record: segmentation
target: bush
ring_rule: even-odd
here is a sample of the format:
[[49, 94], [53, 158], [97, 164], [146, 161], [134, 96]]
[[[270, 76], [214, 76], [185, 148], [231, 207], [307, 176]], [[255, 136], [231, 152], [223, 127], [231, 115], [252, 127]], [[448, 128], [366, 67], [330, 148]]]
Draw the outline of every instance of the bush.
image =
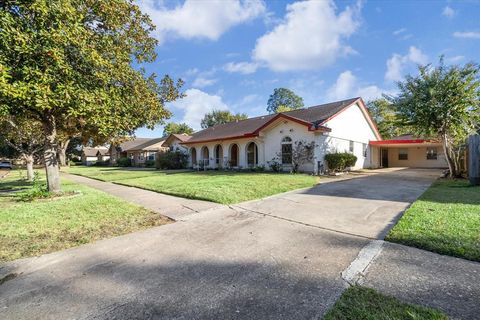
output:
[[354, 166], [357, 160], [357, 157], [350, 153], [344, 152], [342, 153], [333, 153], [325, 155], [325, 160], [327, 163], [329, 170], [334, 171], [332, 172], [339, 171], [345, 171], [346, 168]]
[[150, 167], [151, 168], [156, 166], [156, 164], [155, 160], [146, 160], [145, 162], [145, 166], [148, 167]]
[[110, 162], [109, 161], [109, 160], [105, 161], [97, 161], [92, 165], [95, 166], [108, 166]]
[[188, 163], [188, 155], [181, 151], [171, 151], [159, 154], [158, 155], [156, 161], [156, 169], [183, 169], [187, 167]]
[[32, 188], [25, 192], [20, 194], [19, 196], [19, 200], [22, 201], [27, 202], [32, 201], [36, 199], [47, 198], [51, 195], [45, 183], [42, 183], [38, 172], [36, 170], [34, 173], [33, 183]]
[[267, 161], [267, 163], [272, 171], [274, 172], [278, 172], [282, 171], [283, 168], [279, 158], [278, 157], [274, 157], [271, 161]]
[[118, 166], [123, 167], [130, 167], [132, 165], [131, 161], [132, 160], [126, 157], [122, 157], [117, 160], [117, 162]]

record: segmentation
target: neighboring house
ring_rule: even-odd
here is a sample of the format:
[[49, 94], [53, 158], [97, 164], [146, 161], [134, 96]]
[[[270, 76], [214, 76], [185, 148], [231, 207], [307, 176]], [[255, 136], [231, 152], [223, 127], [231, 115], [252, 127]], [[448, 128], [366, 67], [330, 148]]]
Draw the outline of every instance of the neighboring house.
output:
[[[215, 126], [195, 133], [187, 141], [179, 143], [189, 148], [190, 166], [195, 167], [220, 168], [224, 167], [237, 168], [244, 168], [262, 166], [269, 170], [269, 162], [276, 158], [281, 163], [285, 172], [292, 169], [292, 149], [297, 141], [315, 142], [314, 158], [312, 162], [302, 166], [300, 170], [306, 172], [317, 172], [327, 167], [323, 157], [327, 154], [337, 152], [349, 152], [357, 156], [357, 162], [352, 169], [369, 168], [377, 168], [386, 164], [381, 162], [380, 150], [375, 143], [382, 140], [374, 122], [360, 97], [281, 113], [262, 116]], [[411, 157], [412, 161], [407, 163], [399, 163], [392, 161], [388, 165], [425, 166], [425, 161]], [[425, 159], [428, 166], [432, 164]], [[440, 160], [437, 165], [441, 164]]]
[[155, 161], [157, 153], [166, 151], [169, 149], [163, 146], [165, 138], [164, 137], [160, 138], [135, 138], [124, 142], [114, 146], [114, 145], [111, 146], [110, 151], [112, 158], [112, 164], [115, 164], [119, 158], [126, 157], [130, 159], [133, 166], [144, 166], [147, 161]]
[[82, 163], [85, 165], [91, 165], [97, 162], [98, 161], [106, 161], [110, 159], [110, 153], [108, 148], [104, 147], [83, 147], [81, 157]]
[[182, 151], [187, 152], [189, 148], [182, 144], [183, 143], [188, 141], [191, 137], [191, 136], [184, 133], [182, 134], [170, 134], [166, 139], [164, 143], [164, 147], [168, 147], [169, 151]]
[[373, 157], [375, 167], [408, 167], [431, 168], [442, 168], [447, 167], [446, 159], [443, 150], [441, 141], [430, 139], [420, 139], [415, 137], [410, 134], [406, 134], [389, 140], [375, 141], [370, 141], [370, 146]]

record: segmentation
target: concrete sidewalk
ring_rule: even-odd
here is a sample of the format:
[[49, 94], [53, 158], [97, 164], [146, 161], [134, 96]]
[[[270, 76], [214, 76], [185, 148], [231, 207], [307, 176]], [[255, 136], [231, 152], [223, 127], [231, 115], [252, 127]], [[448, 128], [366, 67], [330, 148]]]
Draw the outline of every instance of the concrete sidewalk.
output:
[[407, 302], [428, 306], [442, 310], [452, 319], [480, 319], [480, 263], [438, 254], [415, 248], [384, 241], [382, 250], [369, 267], [361, 284], [375, 289], [384, 294], [390, 295]]
[[74, 182], [82, 184], [100, 190], [128, 201], [139, 205], [158, 213], [176, 220], [184, 220], [193, 214], [210, 209], [222, 206], [212, 202], [197, 200], [183, 198], [167, 195], [152, 191], [145, 190], [138, 188], [120, 185], [114, 183], [101, 181], [81, 176], [66, 173], [62, 173], [62, 176]]

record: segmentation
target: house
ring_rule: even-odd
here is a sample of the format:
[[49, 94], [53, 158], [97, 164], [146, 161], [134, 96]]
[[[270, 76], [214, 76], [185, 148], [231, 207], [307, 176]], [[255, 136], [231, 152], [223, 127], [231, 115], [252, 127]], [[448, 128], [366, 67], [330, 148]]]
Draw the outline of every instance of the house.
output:
[[155, 161], [157, 153], [166, 151], [169, 149], [163, 146], [166, 138], [163, 137], [161, 138], [136, 138], [111, 146], [110, 151], [111, 155], [111, 159], [112, 164], [117, 163], [118, 159], [123, 158], [121, 157], [130, 158], [132, 166], [142, 166], [146, 165], [147, 161]]
[[164, 143], [164, 147], [168, 147], [169, 151], [183, 151], [187, 152], [189, 148], [182, 144], [183, 143], [188, 141], [191, 137], [190, 135], [183, 133], [181, 134], [170, 134], [166, 139]]
[[83, 164], [86, 165], [92, 165], [98, 162], [108, 161], [110, 158], [110, 153], [108, 148], [106, 147], [83, 147], [82, 150], [81, 159]]
[[[376, 168], [387, 165], [396, 165], [419, 166], [434, 164], [416, 157], [411, 156], [411, 161], [406, 163], [391, 161], [387, 163], [381, 161], [382, 145], [374, 143], [383, 141], [362, 99], [358, 97], [349, 99], [281, 113], [273, 114], [236, 121], [211, 127], [195, 133], [186, 141], [178, 143], [187, 147], [191, 166], [195, 168], [201, 167], [210, 168], [244, 168], [262, 166], [268, 169], [273, 160], [280, 162], [283, 170], [288, 171], [292, 170], [292, 151], [296, 141], [315, 142], [314, 157], [313, 161], [300, 167], [300, 171], [317, 173], [327, 167], [323, 157], [328, 153], [341, 152], [349, 152], [357, 156], [357, 162], [351, 169]], [[405, 145], [406, 149], [419, 146]], [[438, 149], [427, 149], [432, 153], [436, 150], [438, 155]], [[432, 142], [424, 147], [434, 146]], [[442, 165], [441, 160], [434, 165]], [[434, 156], [425, 154], [425, 158]], [[394, 153], [392, 148], [392, 158]]]
[[441, 141], [433, 139], [420, 139], [410, 134], [406, 134], [389, 140], [373, 141], [370, 142], [370, 148], [373, 155], [373, 167], [408, 167], [431, 168], [443, 168], [447, 167], [446, 159], [443, 150]]

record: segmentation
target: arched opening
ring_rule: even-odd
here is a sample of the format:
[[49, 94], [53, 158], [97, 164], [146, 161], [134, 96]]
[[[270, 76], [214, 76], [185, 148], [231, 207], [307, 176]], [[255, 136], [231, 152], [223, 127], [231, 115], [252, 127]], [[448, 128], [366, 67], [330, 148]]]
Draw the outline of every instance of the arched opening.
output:
[[204, 167], [209, 166], [209, 150], [207, 146], [203, 146], [201, 150], [202, 164]]
[[247, 164], [249, 167], [253, 167], [257, 165], [258, 165], [258, 149], [257, 145], [253, 142], [252, 142], [248, 144], [246, 148], [247, 158]]
[[197, 163], [197, 159], [196, 148], [192, 147], [194, 148], [191, 148], [191, 158], [192, 166], [195, 166]]
[[223, 167], [223, 149], [221, 145], [219, 144], [215, 146], [214, 151], [215, 162], [218, 168], [219, 167]]
[[281, 146], [281, 152], [282, 164], [289, 165], [293, 164], [292, 163], [292, 140], [291, 138], [287, 136], [282, 139]]
[[233, 144], [230, 148], [229, 163], [230, 167], [238, 167], [238, 166], [239, 158], [238, 160], [239, 154], [239, 149], [237, 144]]

